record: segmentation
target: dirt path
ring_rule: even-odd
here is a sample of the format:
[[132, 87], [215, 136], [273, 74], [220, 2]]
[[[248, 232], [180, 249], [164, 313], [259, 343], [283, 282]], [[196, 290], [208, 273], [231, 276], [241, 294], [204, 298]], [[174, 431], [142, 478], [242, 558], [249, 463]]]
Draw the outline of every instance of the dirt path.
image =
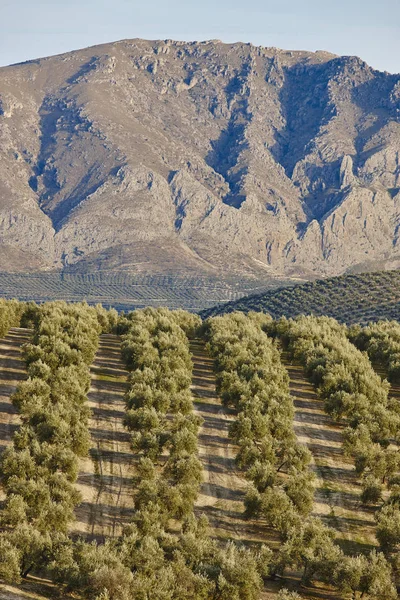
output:
[[82, 493], [83, 499], [76, 512], [77, 520], [73, 531], [92, 537], [116, 536], [120, 533], [123, 525], [128, 522], [133, 504], [131, 483], [133, 464], [133, 457], [129, 443], [130, 436], [122, 424], [125, 411], [124, 394], [127, 388], [127, 379], [128, 375], [120, 354], [120, 337], [110, 334], [101, 335], [99, 348], [91, 372], [92, 381], [89, 396], [89, 405], [92, 411], [90, 422], [90, 429], [92, 444], [89, 457], [81, 461], [80, 473], [77, 486]]
[[29, 575], [29, 579], [25, 580], [17, 586], [12, 585], [0, 584], [0, 600], [73, 600], [72, 596], [62, 593], [59, 587], [48, 580]]
[[[15, 392], [18, 383], [27, 378], [24, 362], [21, 355], [21, 346], [30, 340], [31, 330], [20, 328], [12, 328], [6, 336], [0, 340], [0, 455], [6, 447], [12, 443], [12, 438], [20, 423], [17, 411], [12, 404], [10, 400], [11, 395]], [[1, 491], [0, 499], [4, 499]]]
[[375, 510], [364, 507], [360, 501], [361, 486], [355, 473], [352, 461], [343, 455], [342, 446], [342, 426], [338, 425], [324, 410], [324, 403], [318, 397], [312, 385], [307, 379], [300, 363], [291, 360], [287, 352], [282, 352], [282, 361], [288, 371], [290, 379], [290, 391], [294, 399], [295, 411], [294, 428], [299, 441], [307, 445], [313, 456], [313, 469], [317, 477], [314, 514], [322, 518], [326, 524], [337, 530], [338, 540], [346, 552], [358, 552], [365, 549], [369, 549], [377, 543], [374, 535], [375, 525], [373, 514]]
[[197, 503], [197, 512], [206, 514], [214, 531], [218, 537], [236, 539], [241, 536], [236, 523], [244, 509], [243, 500], [246, 483], [237, 473], [235, 463], [236, 448], [231, 444], [228, 434], [229, 425], [234, 419], [234, 412], [223, 407], [216, 393], [215, 378], [213, 371], [213, 361], [207, 354], [202, 340], [196, 339], [191, 341], [190, 348], [193, 358], [193, 376], [192, 393], [195, 399], [195, 412], [205, 420], [199, 434], [199, 456], [203, 463], [204, 475], [204, 480]]

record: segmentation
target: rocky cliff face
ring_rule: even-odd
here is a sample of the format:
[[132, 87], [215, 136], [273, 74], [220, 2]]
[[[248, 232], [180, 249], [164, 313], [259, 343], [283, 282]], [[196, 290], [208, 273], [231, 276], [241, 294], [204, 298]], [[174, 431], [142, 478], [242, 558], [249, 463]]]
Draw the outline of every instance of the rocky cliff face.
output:
[[198, 43], [128, 40], [0, 69], [0, 270], [127, 270], [139, 273], [225, 274], [315, 277], [355, 270], [400, 266], [400, 76], [375, 71], [356, 57], [339, 57], [326, 53], [290, 52], [238, 43], [229, 45], [216, 41]]

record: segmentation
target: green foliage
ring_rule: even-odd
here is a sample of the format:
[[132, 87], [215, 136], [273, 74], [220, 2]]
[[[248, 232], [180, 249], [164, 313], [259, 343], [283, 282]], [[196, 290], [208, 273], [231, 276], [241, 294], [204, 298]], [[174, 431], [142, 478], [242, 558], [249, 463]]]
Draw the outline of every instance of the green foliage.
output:
[[20, 553], [13, 543], [4, 535], [0, 535], [0, 579], [7, 583], [19, 583], [21, 579], [20, 575], [21, 569], [21, 558]]
[[290, 591], [286, 589], [283, 589], [278, 593], [277, 600], [301, 600], [302, 596], [301, 596], [296, 592]]
[[376, 531], [376, 535], [382, 549], [385, 553], [389, 554], [400, 549], [400, 503], [388, 501], [376, 515], [377, 526]]
[[366, 475], [363, 496], [365, 502], [374, 502], [380, 496], [377, 481], [385, 482], [399, 469], [400, 459], [398, 451], [389, 448], [390, 440], [398, 435], [400, 431], [399, 413], [388, 398], [388, 386], [374, 371], [366, 355], [358, 350], [347, 338], [347, 329], [332, 319], [324, 317], [299, 317], [294, 320], [281, 319], [276, 325], [275, 330], [294, 357], [301, 361], [307, 374], [324, 400], [327, 412], [347, 426], [344, 437], [344, 447], [346, 452], [354, 457], [357, 473]]
[[368, 561], [360, 579], [360, 588], [361, 594], [366, 594], [370, 600], [395, 600], [398, 596], [392, 580], [392, 570], [389, 564], [386, 560], [383, 554], [372, 551], [368, 558]]
[[96, 304], [95, 309], [98, 322], [101, 328], [101, 333], [109, 333], [113, 331], [117, 327], [118, 321], [118, 312], [112, 308], [108, 310], [104, 308], [101, 304]]
[[363, 490], [361, 495], [361, 499], [363, 503], [368, 504], [377, 504], [380, 500], [382, 496], [382, 487], [380, 481], [376, 479], [373, 475], [367, 475], [363, 481]]
[[20, 325], [21, 319], [24, 309], [24, 304], [19, 302], [16, 300], [5, 300], [4, 298], [0, 298], [0, 337], [4, 337], [8, 332], [11, 327], [17, 327]]
[[297, 568], [303, 568], [303, 582], [308, 584], [315, 578], [324, 581], [332, 582], [332, 577], [337, 567], [343, 560], [343, 554], [339, 547], [334, 543], [334, 534], [331, 529], [323, 525], [319, 519], [309, 519], [291, 530], [285, 542], [279, 551], [277, 560], [278, 570], [282, 570], [282, 566], [289, 566]]
[[74, 485], [78, 472], [78, 458], [87, 454], [89, 446], [87, 394], [90, 383], [89, 367], [95, 354], [101, 329], [96, 310], [84, 305], [68, 305], [62, 302], [54, 302], [37, 307], [31, 304], [25, 308], [25, 317], [34, 327], [32, 343], [25, 345], [24, 352], [29, 378], [19, 385], [11, 400], [19, 412], [21, 424], [13, 439], [13, 446], [6, 449], [1, 458], [2, 481], [6, 496], [1, 519], [2, 526], [6, 528], [6, 541], [15, 549], [13, 573], [16, 581], [15, 556], [19, 557], [19, 577], [48, 565], [51, 560], [55, 540], [66, 534], [74, 517], [74, 510], [81, 498]]
[[366, 327], [355, 326], [351, 327], [348, 332], [349, 338], [360, 350], [367, 352], [369, 357], [374, 361], [382, 364], [386, 367], [390, 381], [400, 381], [400, 324], [396, 321], [379, 321], [376, 323], [369, 323]]
[[[123, 338], [122, 355], [131, 371], [126, 399], [127, 408], [125, 424], [132, 433], [132, 448], [151, 461], [159, 463], [159, 477], [155, 478], [153, 471], [145, 472], [149, 477], [142, 477], [136, 498], [136, 507], [139, 509], [148, 502], [163, 504], [163, 519], [168, 517], [182, 519], [191, 513], [202, 479], [202, 468], [197, 456], [197, 438], [201, 420], [193, 415], [193, 404], [190, 390], [192, 370], [192, 363], [189, 350], [188, 334], [193, 334], [200, 324], [199, 318], [184, 311], [170, 311], [166, 309], [147, 309], [131, 313], [124, 318], [126, 332]], [[168, 455], [166, 460], [161, 461], [161, 455], [166, 451]]]
[[203, 319], [214, 316], [240, 311], [244, 312], [255, 311], [265, 312], [271, 315], [275, 320], [284, 316], [294, 318], [301, 315], [328, 316], [346, 324], [363, 323], [384, 319], [400, 321], [399, 291], [400, 287], [400, 274], [399, 270], [394, 270], [335, 277], [323, 279], [298, 285], [282, 287], [215, 306], [200, 313]]
[[[353, 598], [360, 597], [365, 597], [371, 600], [395, 600], [397, 596], [396, 590], [392, 578], [392, 571], [390, 566], [383, 554], [373, 551], [367, 556], [360, 555], [352, 557], [346, 555], [335, 570], [335, 580], [340, 591], [346, 594], [351, 593]], [[357, 593], [361, 595], [356, 596]]]
[[271, 327], [271, 320], [267, 315], [251, 313], [247, 316], [239, 313], [209, 319], [204, 326], [211, 355], [215, 362], [218, 391], [226, 405], [233, 406], [237, 412], [237, 417], [230, 427], [229, 434], [239, 448], [237, 459], [239, 466], [246, 469], [246, 477], [255, 485], [249, 489], [245, 502], [247, 516], [261, 516], [284, 536], [298, 514], [307, 515], [311, 511], [314, 491], [314, 477], [308, 470], [311, 457], [309, 451], [297, 442], [293, 429], [294, 407], [289, 391], [289, 382], [287, 373], [281, 362], [279, 352], [274, 343], [261, 329]]

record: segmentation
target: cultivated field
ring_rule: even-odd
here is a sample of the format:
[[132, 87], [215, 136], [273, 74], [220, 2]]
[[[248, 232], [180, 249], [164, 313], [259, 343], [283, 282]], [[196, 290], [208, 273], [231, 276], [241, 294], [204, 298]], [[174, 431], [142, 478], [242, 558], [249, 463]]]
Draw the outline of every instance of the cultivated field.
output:
[[71, 302], [86, 301], [90, 304], [101, 303], [105, 306], [112, 306], [120, 310], [132, 310], [149, 306], [167, 306], [171, 308], [183, 308], [194, 311], [201, 310], [222, 303], [237, 299], [247, 294], [261, 292], [291, 282], [281, 279], [277, 280], [269, 278], [262, 282], [252, 279], [229, 277], [223, 280], [219, 277], [208, 277], [135, 275], [122, 272], [117, 273], [99, 272], [92, 274], [81, 274], [52, 272], [48, 273], [10, 273], [0, 272], [0, 287], [2, 298], [16, 298], [22, 301], [33, 300], [37, 302], [45, 302], [55, 300], [65, 300]]
[[[199, 453], [203, 466], [204, 479], [196, 506], [196, 512], [207, 516], [215, 536], [222, 542], [232, 538], [252, 547], [264, 542], [276, 549], [279, 545], [279, 538], [274, 530], [264, 525], [259, 521], [244, 519], [244, 496], [249, 483], [235, 463], [237, 448], [229, 438], [228, 428], [235, 418], [235, 410], [223, 406], [217, 394], [213, 362], [206, 350], [204, 340], [198, 338], [191, 341], [190, 347], [194, 363], [192, 392], [195, 399], [195, 410], [204, 420], [199, 437]], [[347, 547], [358, 545], [358, 541], [368, 535], [376, 542], [370, 529], [366, 535], [363, 517], [354, 506], [354, 498], [349, 501], [349, 489], [358, 487], [353, 472], [353, 467], [342, 457], [339, 463], [337, 455], [342, 455], [339, 442], [332, 441], [334, 436], [340, 436], [340, 429], [322, 412], [321, 403], [312, 386], [306, 379], [301, 366], [292, 364], [288, 357], [284, 355], [284, 362], [290, 376], [290, 385], [296, 408], [296, 433], [300, 442], [306, 444], [313, 453], [315, 470], [318, 477], [314, 514], [323, 518], [330, 525], [336, 528], [340, 537], [347, 542]], [[292, 572], [274, 582], [267, 581], [261, 598], [274, 599], [282, 587], [294, 590], [300, 589], [300, 573]], [[304, 598], [329, 600], [341, 597], [326, 586], [310, 588], [303, 586], [301, 591]], [[344, 471], [347, 477], [345, 481], [340, 480]], [[374, 524], [369, 514], [369, 528]], [[333, 463], [334, 467], [329, 468], [328, 463]]]
[[295, 431], [299, 441], [307, 445], [313, 456], [313, 469], [317, 477], [317, 486], [315, 494], [314, 514], [319, 517], [329, 526], [337, 531], [337, 538], [346, 552], [355, 553], [372, 549], [377, 543], [374, 532], [375, 526], [372, 509], [368, 509], [360, 503], [361, 486], [355, 474], [353, 460], [344, 456], [342, 446], [342, 434], [343, 426], [337, 424], [324, 410], [324, 403], [319, 398], [311, 383], [305, 377], [303, 367], [284, 352], [282, 358], [290, 377], [290, 388], [296, 410], [295, 417]]
[[213, 307], [202, 311], [202, 317], [215, 316], [235, 311], [261, 311], [266, 312], [276, 319], [282, 316], [291, 317], [302, 315], [330, 316], [342, 323], [350, 324], [357, 323], [366, 323], [383, 319], [400, 319], [400, 271], [384, 271], [328, 278], [300, 284], [295, 286], [269, 290]]
[[[277, 440], [275, 462], [264, 461], [276, 469], [274, 484], [257, 488], [261, 498], [272, 488], [282, 493], [295, 470], [305, 473], [310, 470], [316, 475], [314, 499], [306, 513], [299, 510], [300, 521], [296, 527], [314, 518], [335, 533], [336, 541], [344, 556], [367, 555], [379, 548], [375, 516], [380, 504], [361, 502], [362, 478], [354, 469], [354, 457], [344, 455], [345, 420], [336, 420], [328, 414], [326, 400], [321, 399], [312, 383], [311, 370], [306, 377], [304, 368], [285, 338], [288, 334], [305, 361], [306, 341], [312, 347], [307, 328], [293, 322], [285, 332], [278, 329], [268, 332], [268, 321], [235, 317], [243, 330], [225, 330], [222, 321], [214, 333], [206, 332], [203, 337], [193, 337], [180, 330], [180, 347], [174, 346], [178, 325], [168, 313], [146, 315], [148, 339], [158, 351], [154, 354], [145, 338], [133, 349], [143, 349], [144, 364], [160, 364], [165, 370], [163, 351], [170, 362], [171, 374], [176, 367], [174, 354], [186, 350], [188, 362], [193, 364], [190, 390], [193, 397], [193, 410], [203, 421], [196, 435], [198, 444], [194, 451], [200, 460], [203, 471], [199, 493], [191, 510], [195, 516], [206, 515], [210, 525], [210, 535], [222, 550], [231, 539], [256, 553], [266, 543], [278, 556], [285, 541], [284, 525], [275, 525], [267, 512], [276, 508], [260, 509], [246, 518], [246, 494], [257, 485], [248, 463], [239, 467], [235, 459], [241, 451], [242, 438], [232, 441], [232, 425], [256, 418], [257, 402], [251, 412], [246, 413], [246, 404], [234, 404], [235, 388], [240, 382], [233, 377], [233, 388], [222, 388], [221, 394], [232, 393], [228, 409], [217, 394], [224, 368], [233, 368], [232, 376], [242, 372], [242, 392], [249, 406], [254, 400], [244, 382], [264, 378], [268, 385], [272, 381], [281, 382], [281, 391], [267, 388], [265, 414], [274, 392], [285, 407], [288, 397], [295, 410], [285, 427], [291, 427], [298, 442], [310, 449], [312, 462], [296, 463], [280, 472], [279, 436]], [[69, 525], [73, 540], [79, 537], [101, 545], [110, 538], [117, 539], [134, 514], [134, 502], [144, 481], [138, 481], [139, 454], [146, 455], [146, 446], [132, 448], [131, 437], [135, 430], [128, 431], [124, 423], [127, 412], [125, 395], [132, 385], [127, 366], [127, 356], [121, 354], [123, 336], [104, 332], [99, 338], [99, 347], [90, 368], [91, 386], [86, 400], [92, 412], [89, 420], [90, 448], [88, 456], [79, 459], [79, 474], [75, 485], [82, 495], [82, 501], [75, 509], [76, 520]], [[9, 399], [19, 383], [27, 378], [26, 367], [21, 355], [21, 346], [33, 337], [30, 329], [12, 328], [0, 342], [0, 451], [11, 444], [20, 422], [18, 413]], [[303, 563], [289, 562], [275, 577], [266, 577], [258, 599], [274, 600], [282, 587], [300, 592], [302, 598], [328, 600], [347, 598], [336, 587], [314, 580], [312, 584], [303, 579]], [[0, 600], [64, 598], [59, 588], [46, 578], [45, 570], [33, 570], [20, 585], [0, 585]], [[387, 370], [360, 353], [330, 321], [310, 321], [315, 328], [331, 327], [331, 338], [321, 337], [320, 348], [336, 348], [345, 340], [354, 354], [338, 354], [355, 378], [357, 356], [363, 357], [363, 369], [382, 384], [371, 368], [371, 364], [382, 379], [387, 377]], [[163, 477], [170, 487], [177, 486], [165, 465], [175, 459], [171, 451], [173, 441], [161, 447], [161, 454], [147, 460], [154, 463], [158, 476]], [[174, 409], [172, 404], [166, 409], [164, 425], [173, 436], [172, 422], [183, 423], [190, 413]], [[169, 517], [170, 535], [178, 535], [181, 517]], [[392, 382], [389, 396], [400, 399], [400, 384]], [[225, 346], [212, 345], [211, 335], [225, 339]], [[258, 370], [249, 362], [252, 351], [256, 361], [263, 357]], [[263, 444], [263, 438], [254, 437], [253, 452]], [[227, 362], [220, 362], [214, 351], [217, 347]], [[382, 503], [389, 497], [390, 488], [383, 488]], [[130, 418], [133, 425], [136, 407], [132, 404]], [[144, 420], [143, 431], [156, 425]], [[133, 336], [140, 336], [139, 319]], [[2, 503], [7, 497], [7, 487], [2, 490]], [[332, 370], [334, 365], [328, 362], [323, 368]], [[182, 367], [178, 367], [177, 378], [182, 377]], [[152, 480], [146, 484], [153, 495]], [[271, 413], [270, 424], [277, 416]], [[188, 455], [184, 450], [180, 461]], [[152, 329], [157, 322], [160, 330]], [[247, 327], [250, 337], [246, 343]], [[163, 385], [163, 376], [157, 382]]]

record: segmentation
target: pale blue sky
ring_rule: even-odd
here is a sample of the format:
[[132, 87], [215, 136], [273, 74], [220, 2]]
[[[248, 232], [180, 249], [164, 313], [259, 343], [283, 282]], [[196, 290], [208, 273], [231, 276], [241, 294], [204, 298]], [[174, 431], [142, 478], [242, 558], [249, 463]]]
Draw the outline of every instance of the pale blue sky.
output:
[[339, 54], [356, 54], [375, 68], [395, 73], [400, 73], [400, 0], [249, 0], [22, 0], [0, 0], [0, 66], [98, 44], [128, 38], [196, 40], [219, 39], [226, 42], [241, 41], [266, 46], [274, 46], [286, 49], [325, 50]]

